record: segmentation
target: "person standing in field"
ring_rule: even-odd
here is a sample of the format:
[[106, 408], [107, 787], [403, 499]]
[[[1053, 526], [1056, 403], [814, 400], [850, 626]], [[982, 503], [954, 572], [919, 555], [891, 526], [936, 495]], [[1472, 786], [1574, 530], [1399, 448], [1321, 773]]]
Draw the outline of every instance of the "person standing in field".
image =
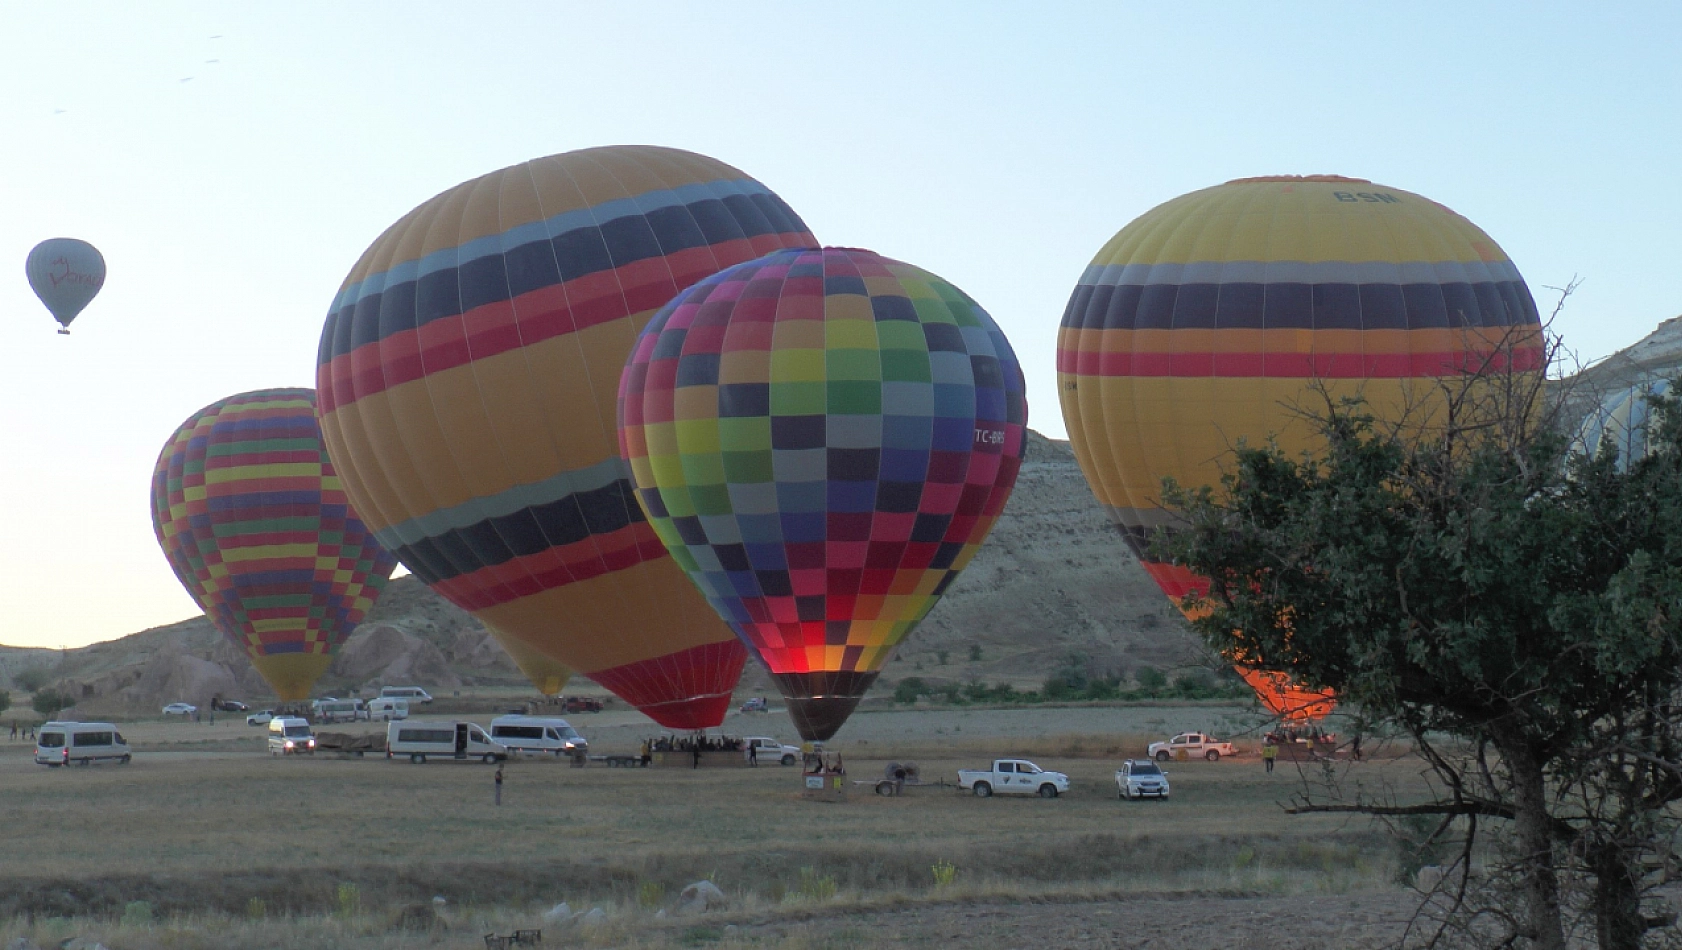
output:
[[1270, 737], [1264, 741], [1262, 753], [1266, 773], [1271, 774], [1274, 770], [1275, 762], [1278, 752], [1278, 748], [1274, 741]]
[[748, 764], [752, 767], [757, 767], [757, 744], [750, 742], [748, 748]]
[[494, 775], [494, 803], [497, 807], [501, 805], [502, 793], [504, 778], [502, 765], [498, 765]]

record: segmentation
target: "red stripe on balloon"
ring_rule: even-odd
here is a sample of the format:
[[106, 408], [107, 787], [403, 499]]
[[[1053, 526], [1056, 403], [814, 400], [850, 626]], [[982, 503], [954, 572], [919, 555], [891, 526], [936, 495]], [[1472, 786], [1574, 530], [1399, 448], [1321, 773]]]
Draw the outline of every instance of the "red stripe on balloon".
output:
[[651, 526], [641, 520], [614, 531], [590, 536], [574, 543], [515, 558], [433, 583], [432, 589], [462, 609], [470, 611], [482, 610], [568, 584], [578, 582], [668, 555]]

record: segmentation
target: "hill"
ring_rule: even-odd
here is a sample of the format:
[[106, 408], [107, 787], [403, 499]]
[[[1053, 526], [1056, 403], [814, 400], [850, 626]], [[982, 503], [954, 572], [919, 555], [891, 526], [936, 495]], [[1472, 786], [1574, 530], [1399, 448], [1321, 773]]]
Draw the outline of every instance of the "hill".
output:
[[[1095, 672], [1126, 673], [1141, 663], [1168, 667], [1191, 655], [1194, 645], [1174, 612], [1108, 523], [1083, 479], [1068, 444], [1031, 432], [1018, 486], [990, 537], [966, 571], [901, 650], [876, 688], [881, 691], [903, 676], [916, 675], [932, 681], [978, 679], [1032, 686], [1072, 662]], [[0, 648], [0, 676], [11, 684], [23, 670], [37, 669], [78, 700], [78, 711], [91, 715], [142, 712], [176, 700], [206, 704], [214, 694], [265, 703], [272, 696], [240, 651], [222, 639], [203, 616], [69, 651]], [[364, 624], [354, 632], [318, 689], [323, 694], [400, 682], [447, 688], [523, 684], [524, 678], [476, 620], [434, 594], [411, 575], [393, 580]], [[751, 662], [741, 692], [772, 692], [769, 678]]]

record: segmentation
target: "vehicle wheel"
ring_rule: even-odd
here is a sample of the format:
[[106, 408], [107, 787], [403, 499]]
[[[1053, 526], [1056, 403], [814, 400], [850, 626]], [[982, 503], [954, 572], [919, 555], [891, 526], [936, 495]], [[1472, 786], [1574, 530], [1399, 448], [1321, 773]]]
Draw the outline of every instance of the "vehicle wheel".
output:
[[780, 764], [785, 767], [794, 765], [796, 762], [796, 757], [791, 754], [786, 754], [780, 759]]
[[118, 759], [119, 764], [126, 765], [130, 763], [131, 759], [131, 755], [125, 754]]
[[413, 764], [422, 764], [426, 761], [424, 755], [418, 754], [411, 754], [410, 759]]
[[1157, 761], [1162, 762], [1170, 761], [1170, 753], [1166, 750], [1161, 750], [1156, 753], [1155, 757]]
[[1212, 749], [1207, 751], [1205, 757], [1208, 762], [1217, 762], [1220, 758], [1220, 751]]
[[1058, 796], [1058, 789], [1053, 785], [1048, 783], [1040, 786], [1038, 792], [1041, 798], [1053, 799]]
[[883, 781], [877, 784], [875, 790], [878, 795], [886, 797], [892, 797], [895, 793], [895, 788], [892, 782]]
[[80, 760], [78, 764], [83, 767], [87, 767], [91, 765], [92, 759], [84, 757]]
[[494, 754], [486, 754], [482, 756], [482, 764], [492, 764], [495, 762], [495, 758]]
[[1122, 800], [1126, 800], [1128, 796], [1125, 791], [1118, 791], [1118, 798]]
[[977, 782], [973, 788], [974, 795], [979, 798], [987, 798], [992, 796], [992, 789], [989, 783], [983, 782]]

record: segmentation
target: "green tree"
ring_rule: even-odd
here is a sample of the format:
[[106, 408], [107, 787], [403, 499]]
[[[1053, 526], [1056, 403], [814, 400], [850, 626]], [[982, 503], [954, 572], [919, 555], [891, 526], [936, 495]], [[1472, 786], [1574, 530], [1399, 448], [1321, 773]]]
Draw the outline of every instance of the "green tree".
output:
[[1312, 416], [1324, 437], [1323, 451], [1291, 458], [1271, 446], [1239, 446], [1219, 493], [1166, 486], [1164, 498], [1186, 512], [1183, 527], [1158, 541], [1163, 551], [1211, 581], [1199, 630], [1227, 658], [1338, 692], [1373, 725], [1402, 731], [1439, 778], [1439, 797], [1402, 802], [1363, 791], [1339, 801], [1306, 784], [1292, 812], [1359, 811], [1407, 821], [1434, 815], [1439, 822], [1424, 844], [1456, 836], [1460, 870], [1468, 868], [1480, 833], [1497, 827], [1504, 857], [1480, 885], [1463, 873], [1451, 888], [1454, 912], [1442, 924], [1501, 944], [1560, 950], [1579, 907], [1605, 950], [1634, 950], [1668, 919], [1644, 914], [1644, 860], [1665, 858], [1675, 825], [1667, 810], [1682, 799], [1682, 418], [1673, 401], [1658, 400], [1652, 454], [1632, 463], [1611, 452], [1571, 457], [1531, 377], [1486, 372], [1444, 387], [1432, 416], [1381, 427], [1360, 403], [1331, 401]]
[[20, 671], [13, 675], [12, 679], [14, 684], [23, 691], [33, 693], [38, 691], [44, 687], [50, 679], [50, 672], [42, 667], [32, 667]]
[[0, 714], [11, 708], [12, 702], [10, 691], [0, 690]]
[[43, 689], [35, 693], [32, 702], [32, 706], [37, 713], [50, 718], [64, 709], [73, 705], [73, 701], [68, 697], [62, 695], [55, 690]]

